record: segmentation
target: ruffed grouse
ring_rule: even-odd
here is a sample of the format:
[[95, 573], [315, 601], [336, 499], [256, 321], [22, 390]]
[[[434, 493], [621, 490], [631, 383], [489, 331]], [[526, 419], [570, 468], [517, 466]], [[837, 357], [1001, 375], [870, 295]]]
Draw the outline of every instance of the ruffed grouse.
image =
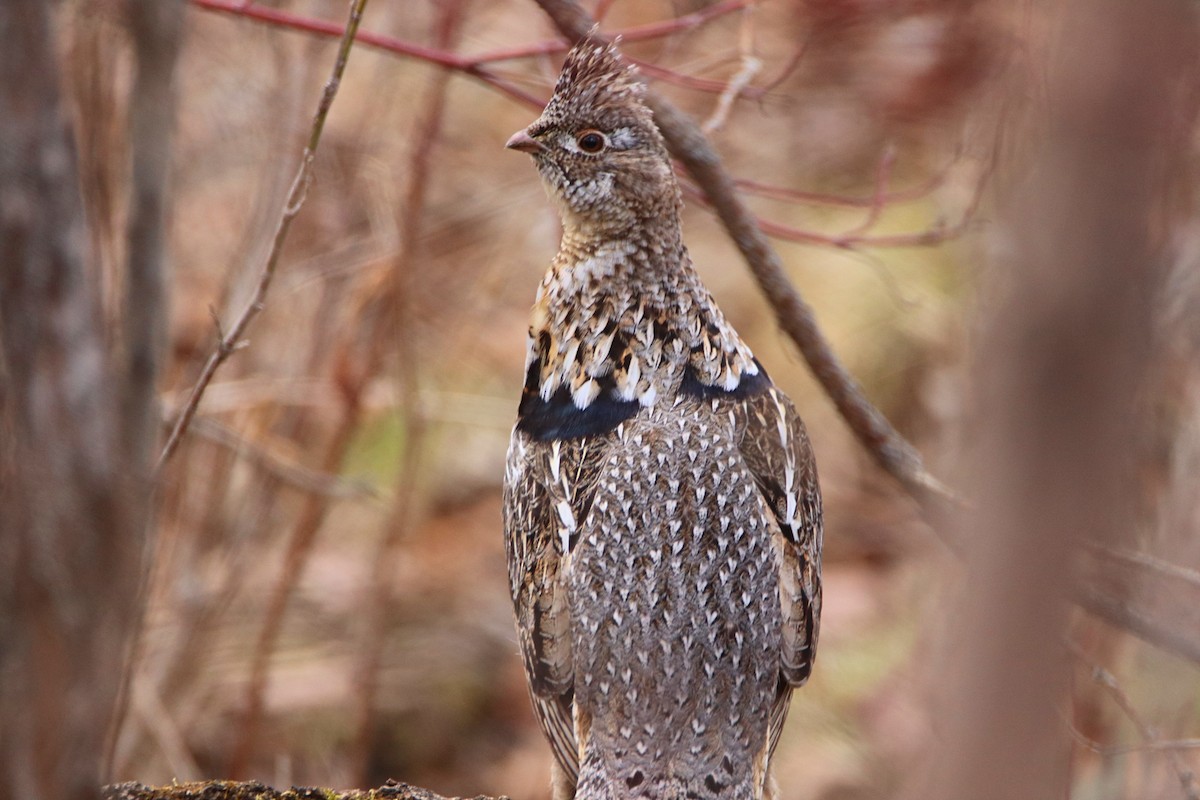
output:
[[794, 689], [809, 677], [817, 639], [820, 602], [821, 502], [814, 459], [804, 425], [702, 285], [681, 239], [681, 195], [661, 136], [642, 98], [643, 86], [612, 46], [586, 39], [569, 53], [551, 100], [538, 120], [509, 140], [507, 147], [529, 153], [564, 220], [561, 247], [537, 292], [529, 333], [525, 383], [507, 460], [504, 503], [507, 555], [521, 648], [537, 716], [555, 752], [555, 800], [638, 798], [657, 800], [758, 800], [769, 786], [768, 767]]

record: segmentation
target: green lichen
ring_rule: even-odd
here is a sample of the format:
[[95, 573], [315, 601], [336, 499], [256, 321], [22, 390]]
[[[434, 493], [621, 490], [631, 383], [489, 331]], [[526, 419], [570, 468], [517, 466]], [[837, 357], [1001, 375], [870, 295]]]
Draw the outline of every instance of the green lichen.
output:
[[[105, 787], [102, 792], [104, 800], [459, 800], [456, 798], [445, 798], [426, 789], [392, 781], [376, 789], [339, 791], [322, 787], [296, 787], [286, 790], [278, 790], [258, 782], [208, 781], [186, 783], [160, 787], [152, 787], [137, 783], [117, 784]], [[480, 796], [472, 800], [508, 800], [508, 798], [495, 798]]]

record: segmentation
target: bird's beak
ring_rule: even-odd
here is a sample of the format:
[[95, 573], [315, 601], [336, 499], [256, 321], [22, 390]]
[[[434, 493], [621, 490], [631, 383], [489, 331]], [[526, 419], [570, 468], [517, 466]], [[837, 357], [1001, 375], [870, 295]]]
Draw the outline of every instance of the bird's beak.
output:
[[544, 149], [541, 144], [528, 134], [526, 130], [522, 129], [510, 137], [505, 146], [506, 148], [529, 153], [537, 153]]

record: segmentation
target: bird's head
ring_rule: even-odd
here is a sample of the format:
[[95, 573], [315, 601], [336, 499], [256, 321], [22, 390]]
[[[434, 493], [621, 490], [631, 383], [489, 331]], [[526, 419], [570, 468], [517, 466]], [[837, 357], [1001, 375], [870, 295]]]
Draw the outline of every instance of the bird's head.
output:
[[673, 218], [678, 212], [680, 196], [663, 140], [643, 99], [644, 89], [633, 66], [624, 62], [613, 45], [586, 38], [569, 52], [551, 99], [539, 119], [510, 138], [506, 147], [531, 154], [550, 195], [559, 204], [566, 228], [595, 233], [615, 233], [667, 215]]

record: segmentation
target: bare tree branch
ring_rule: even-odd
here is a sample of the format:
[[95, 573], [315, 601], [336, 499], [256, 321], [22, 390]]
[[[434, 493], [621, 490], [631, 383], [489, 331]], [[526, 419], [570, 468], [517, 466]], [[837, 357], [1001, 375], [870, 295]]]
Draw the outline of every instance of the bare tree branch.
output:
[[[170, 458], [198, 407], [201, 397], [221, 364], [238, 348], [244, 344], [242, 337], [251, 322], [263, 308], [285, 242], [292, 223], [303, 205], [312, 179], [312, 166], [327, 118], [341, 82], [367, 0], [352, 0], [346, 25], [337, 52], [337, 56], [311, 124], [307, 143], [276, 229], [271, 246], [250, 301], [227, 332], [219, 331], [218, 345], [206, 363], [184, 406], [179, 413], [159, 460], [160, 471]], [[242, 733], [243, 739], [248, 741], [252, 736], [259, 706], [253, 701], [248, 711], [249, 719]], [[261, 641], [264, 636], [273, 641], [273, 627], [269, 621], [260, 638], [259, 651], [269, 653], [269, 648], [262, 648]], [[303, 528], [315, 530], [322, 515], [309, 514]], [[237, 774], [245, 750], [238, 749], [232, 771]], [[261, 702], [261, 692], [254, 692], [253, 681], [250, 696]], [[263, 674], [265, 667], [258, 667], [255, 674]], [[281, 608], [281, 601], [276, 599], [272, 605]], [[289, 567], [295, 558], [288, 558]]]
[[1097, 751], [1106, 754], [1120, 754], [1144, 750], [1155, 750], [1162, 751], [1178, 780], [1185, 800], [1200, 800], [1200, 789], [1197, 785], [1195, 773], [1184, 762], [1178, 750], [1200, 746], [1200, 742], [1163, 740], [1156, 728], [1144, 719], [1120, 684], [1115, 675], [1089, 658], [1076, 643], [1069, 643], [1069, 648], [1074, 656], [1088, 665], [1093, 680], [1106, 691], [1128, 719], [1133, 723], [1143, 741], [1141, 745], [1126, 747], [1102, 747]]
[[[124, 302], [122, 312], [124, 324], [125, 378], [122, 382], [121, 410], [125, 456], [140, 485], [134, 501], [145, 504], [144, 515], [148, 521], [153, 518], [151, 481], [160, 419], [157, 385], [167, 334], [169, 272], [166, 257], [167, 184], [175, 103], [174, 74], [182, 36], [183, 0], [136, 0], [125, 9], [136, 58], [136, 70], [129, 108], [129, 145], [131, 172]], [[104, 750], [103, 775], [110, 780], [118, 730], [124, 718], [146, 608], [142, 607], [135, 622], [126, 668], [122, 670], [120, 690]]]
[[1083, 609], [1109, 623], [1121, 627], [1148, 643], [1200, 664], [1200, 573], [1193, 569], [1164, 561], [1149, 554], [1095, 542], [1084, 542], [1084, 551], [1080, 554], [1076, 600]]
[[127, 9], [137, 61], [137, 71], [130, 99], [130, 144], [132, 171], [132, 193], [127, 234], [128, 262], [124, 310], [128, 379], [126, 384], [123, 415], [128, 424], [127, 443], [142, 461], [142, 453], [148, 453], [158, 439], [157, 380], [166, 336], [168, 273], [165, 252], [166, 191], [174, 107], [174, 69], [178, 53], [184, 7], [182, 1], [137, 0]]
[[[368, 780], [371, 751], [376, 742], [378, 685], [393, 602], [393, 586], [400, 543], [412, 533], [422, 503], [419, 493], [428, 425], [422, 415], [415, 323], [418, 316], [411, 299], [415, 293], [414, 277], [419, 274], [420, 245], [435, 148], [445, 120], [450, 72], [441, 69], [430, 77], [421, 102], [408, 156], [406, 192], [399, 208], [400, 250], [391, 269], [388, 302], [392, 314], [371, 314], [365, 334], [368, 339], [381, 340], [388, 321], [396, 344], [402, 391], [400, 412], [404, 450], [395, 485], [394, 500], [375, 553], [369, 578], [361, 595], [362, 621], [352, 674], [355, 691], [355, 737], [350, 756], [353, 774], [361, 784]], [[443, 0], [435, 25], [435, 43], [441, 50], [451, 47], [460, 36], [466, 14], [467, 0]]]
[[[538, 108], [544, 103], [486, 67], [492, 63], [565, 51], [570, 46], [559, 40], [549, 40], [523, 46], [494, 51], [474, 56], [464, 56], [374, 33], [365, 32], [358, 37], [364, 45], [395, 54], [416, 58], [468, 75], [522, 103]], [[255, 5], [237, 0], [189, 0], [195, 5], [206, 10], [243, 17], [263, 23], [324, 36], [341, 36], [344, 30], [335, 23]], [[683, 16], [624, 30], [620, 33], [629, 41], [652, 39], [704, 24], [708, 21], [746, 6], [750, 0], [722, 0], [705, 9]], [[722, 86], [710, 90], [720, 92]]]
[[[571, 46], [560, 39], [551, 39], [524, 45], [486, 52], [472, 56], [454, 54], [442, 48], [431, 48], [372, 32], [363, 32], [357, 37], [362, 45], [397, 54], [410, 56], [451, 69], [472, 73], [474, 69], [486, 64], [565, 52]], [[276, 9], [235, 0], [188, 0], [195, 6], [205, 10], [242, 17], [263, 23], [330, 37], [342, 36], [344, 29], [336, 23], [311, 18]], [[752, 5], [752, 0], [721, 0], [698, 11], [661, 21], [619, 30], [614, 33], [626, 41], [641, 41], [659, 38], [703, 25], [709, 21]]]
[[[873, 213], [865, 223], [839, 235], [807, 230], [768, 219], [754, 218], [761, 232], [774, 239], [853, 250], [865, 248], [901, 248], [934, 246], [961, 236], [973, 221], [991, 173], [990, 165], [978, 179], [973, 197], [953, 224], [939, 223], [927, 229], [904, 233], [871, 235], [865, 232], [877, 221], [878, 212], [888, 203], [922, 197], [946, 179], [947, 171], [921, 186], [864, 199], [801, 191], [749, 181], [735, 180], [735, 185], [748, 193], [783, 201], [869, 208]], [[491, 63], [564, 51], [569, 45], [562, 40], [550, 40], [471, 56], [364, 31], [358, 35], [358, 41], [394, 55], [413, 58], [467, 75], [525, 105], [541, 109], [545, 102], [521, 89], [486, 66]], [[757, 67], [755, 59], [743, 51], [743, 69], [728, 81], [700, 78], [639, 59], [630, 58], [647, 76], [695, 90], [721, 95], [713, 120], [719, 123], [737, 98], [762, 98], [799, 63], [805, 48], [801, 45], [779, 75], [764, 86], [747, 85]], [[322, 36], [340, 35], [343, 29], [331, 22], [231, 0], [189, 0], [197, 7], [291, 30]], [[728, 0], [684, 16], [614, 32], [626, 41], [652, 39], [695, 27], [721, 15], [748, 6], [740, 0]], [[685, 183], [685, 194], [710, 210], [714, 208], [706, 194]]]
[[204, 392], [221, 364], [244, 344], [243, 337], [251, 322], [262, 310], [292, 223], [304, 204], [312, 177], [312, 166], [328, 114], [336, 96], [361, 19], [366, 0], [353, 0], [332, 71], [325, 87], [311, 126], [306, 146], [278, 223], [270, 249], [249, 302], [227, 331], [218, 331], [218, 343], [204, 366], [184, 405], [180, 410], [159, 459], [158, 467], [160, 471], [173, 454], [197, 409]]
[[227, 448], [243, 459], [251, 463], [282, 482], [299, 490], [338, 499], [380, 499], [380, 492], [368, 483], [344, 479], [336, 475], [312, 470], [281, 456], [262, 444], [247, 439], [228, 427], [212, 419], [202, 417], [192, 420], [191, 433]]

